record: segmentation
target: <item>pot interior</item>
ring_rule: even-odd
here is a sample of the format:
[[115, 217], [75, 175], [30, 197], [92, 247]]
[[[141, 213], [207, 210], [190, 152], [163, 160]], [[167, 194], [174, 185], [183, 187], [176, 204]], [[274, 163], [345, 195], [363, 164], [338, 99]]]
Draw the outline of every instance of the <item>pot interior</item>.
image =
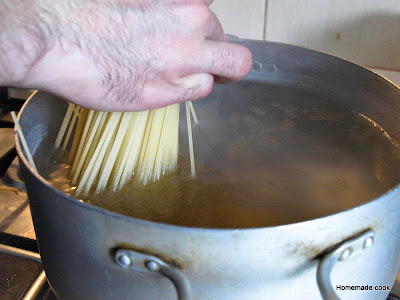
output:
[[[197, 180], [190, 179], [186, 121], [183, 105], [181, 109], [179, 170], [177, 174], [165, 176], [160, 182], [142, 186], [133, 181], [118, 191], [108, 191], [82, 199], [92, 204], [127, 216], [163, 223], [191, 227], [214, 228], [250, 228], [272, 226], [300, 222], [334, 214], [360, 205], [378, 197], [400, 183], [400, 149], [396, 140], [399, 134], [396, 124], [399, 107], [395, 100], [400, 98], [397, 88], [376, 75], [359, 67], [326, 55], [310, 51], [306, 56], [317, 60], [308, 71], [303, 73], [304, 65], [295, 66], [289, 61], [275, 65], [276, 70], [265, 68], [272, 75], [255, 70], [242, 81], [231, 85], [217, 86], [206, 99], [193, 103], [201, 126], [193, 127], [194, 147], [196, 159]], [[40, 174], [58, 188], [68, 191], [68, 168], [60, 167], [61, 159], [54, 156], [53, 143], [62, 119], [67, 106], [62, 101], [38, 92], [33, 98], [31, 106], [43, 105], [43, 101], [53, 103], [41, 109], [48, 117], [37, 130], [45, 134], [35, 149], [35, 158], [38, 162]], [[335, 69], [324, 67], [322, 61], [329, 65], [335, 62]], [[331, 74], [326, 78], [318, 76], [318, 72]]]

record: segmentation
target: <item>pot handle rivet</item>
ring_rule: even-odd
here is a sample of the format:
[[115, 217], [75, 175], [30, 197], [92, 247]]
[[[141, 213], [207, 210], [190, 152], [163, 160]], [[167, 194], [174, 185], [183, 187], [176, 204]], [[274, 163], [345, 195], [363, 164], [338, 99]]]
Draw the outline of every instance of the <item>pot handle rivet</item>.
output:
[[147, 269], [150, 271], [154, 272], [159, 270], [160, 268], [160, 267], [156, 262], [152, 261], [147, 261], [145, 264]]
[[256, 71], [257, 71], [261, 70], [262, 66], [260, 62], [256, 61], [254, 63], [253, 61], [252, 69]]
[[366, 249], [372, 246], [374, 242], [374, 238], [375, 237], [372, 236], [368, 237], [364, 240], [363, 247], [365, 249]]
[[132, 264], [132, 262], [129, 256], [125, 254], [122, 254], [117, 257], [116, 258], [120, 266], [124, 267], [125, 268], [129, 268]]
[[340, 300], [332, 286], [330, 275], [331, 275], [332, 270], [336, 263], [344, 261], [369, 248], [373, 245], [375, 235], [373, 231], [369, 230], [361, 234], [358, 234], [348, 239], [347, 239], [333, 247], [328, 252], [324, 253], [318, 265], [317, 270], [317, 281], [320, 292], [324, 300]]
[[276, 67], [274, 64], [270, 64], [266, 66], [266, 70], [269, 72], [275, 72], [277, 68]]
[[351, 255], [353, 251], [354, 250], [350, 247], [342, 251], [342, 252], [339, 257], [339, 261], [344, 261], [348, 259]]
[[119, 266], [125, 269], [147, 274], [162, 276], [170, 280], [173, 284], [177, 292], [178, 300], [192, 300], [191, 286], [188, 280], [179, 268], [159, 258], [152, 255], [128, 249], [118, 249], [115, 254], [115, 260]]

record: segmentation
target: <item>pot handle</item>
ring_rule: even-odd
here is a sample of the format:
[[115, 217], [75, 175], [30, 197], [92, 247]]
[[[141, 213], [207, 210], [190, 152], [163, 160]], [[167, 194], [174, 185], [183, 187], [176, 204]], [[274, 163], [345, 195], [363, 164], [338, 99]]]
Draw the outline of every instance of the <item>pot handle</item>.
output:
[[118, 249], [115, 254], [115, 259], [118, 265], [123, 268], [147, 274], [156, 274], [168, 278], [173, 284], [177, 292], [178, 300], [192, 300], [191, 286], [189, 281], [179, 269], [155, 256], [139, 252], [129, 249]]
[[374, 242], [374, 237], [375, 235], [373, 231], [369, 230], [362, 233], [352, 237], [340, 243], [335, 246], [330, 248], [327, 252], [324, 253], [318, 265], [317, 272], [317, 281], [320, 292], [324, 300], [340, 300], [335, 291], [332, 285], [330, 276], [332, 270], [336, 263], [344, 261], [368, 248], [372, 246]]

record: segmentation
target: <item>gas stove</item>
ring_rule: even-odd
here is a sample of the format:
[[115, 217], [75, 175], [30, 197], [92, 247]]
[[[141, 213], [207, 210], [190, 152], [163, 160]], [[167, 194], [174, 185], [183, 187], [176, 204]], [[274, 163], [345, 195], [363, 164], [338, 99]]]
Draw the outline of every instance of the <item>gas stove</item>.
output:
[[[57, 299], [47, 282], [45, 274], [40, 262], [40, 257], [36, 243], [35, 234], [24, 184], [20, 175], [18, 162], [14, 146], [13, 124], [9, 111], [17, 110], [34, 91], [0, 88], [0, 157], [0, 201], [0, 300], [27, 299], [53, 300]], [[388, 298], [390, 300], [400, 300], [400, 286], [400, 272]]]
[[0, 175], [1, 179], [0, 186], [0, 299], [10, 300], [19, 299], [56, 299], [47, 282], [41, 263], [35, 238], [35, 234], [24, 184], [19, 173], [19, 167], [13, 140], [13, 123], [9, 111], [18, 111], [28, 97], [32, 94], [32, 90], [20, 90], [0, 88]]

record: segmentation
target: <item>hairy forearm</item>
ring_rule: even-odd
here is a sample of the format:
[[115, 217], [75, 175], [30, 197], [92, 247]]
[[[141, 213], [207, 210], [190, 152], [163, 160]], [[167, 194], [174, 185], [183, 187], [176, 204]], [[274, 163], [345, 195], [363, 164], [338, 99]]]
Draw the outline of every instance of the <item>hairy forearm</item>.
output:
[[[89, 80], [90, 85], [96, 85], [101, 89], [108, 89], [101, 92], [105, 98], [117, 85], [120, 91], [117, 98], [132, 97], [140, 83], [140, 78], [145, 75], [142, 68], [139, 78], [136, 64], [135, 49], [130, 45], [132, 41], [125, 39], [139, 40], [138, 33], [143, 34], [140, 27], [132, 31], [139, 15], [148, 14], [147, 18], [154, 18], [156, 14], [151, 13], [148, 8], [150, 0], [125, 1], [129, 6], [118, 0], [89, 1], [73, 0], [60, 2], [49, 0], [0, 0], [0, 81], [0, 85], [12, 85], [22, 87], [37, 88], [57, 93], [61, 90], [68, 89], [70, 85], [76, 86], [75, 93], [80, 93]], [[141, 55], [143, 60], [150, 60], [152, 54], [146, 53]], [[72, 100], [77, 97], [72, 93]], [[96, 76], [101, 77], [92, 79]]]
[[48, 1], [1, 0], [0, 6], [0, 85], [13, 85], [22, 86], [26, 85], [27, 77], [30, 71], [41, 58], [48, 51], [55, 39], [57, 27], [57, 20], [52, 11], [46, 8]]
[[39, 89], [90, 108], [109, 110], [140, 110], [158, 107], [180, 101], [201, 99], [211, 91], [215, 78], [220, 82], [228, 82], [238, 80], [248, 72], [251, 66], [251, 55], [247, 49], [239, 45], [226, 42], [223, 30], [217, 18], [208, 8], [213, 0], [70, 0], [66, 1], [46, 0], [0, 0], [0, 84]]

